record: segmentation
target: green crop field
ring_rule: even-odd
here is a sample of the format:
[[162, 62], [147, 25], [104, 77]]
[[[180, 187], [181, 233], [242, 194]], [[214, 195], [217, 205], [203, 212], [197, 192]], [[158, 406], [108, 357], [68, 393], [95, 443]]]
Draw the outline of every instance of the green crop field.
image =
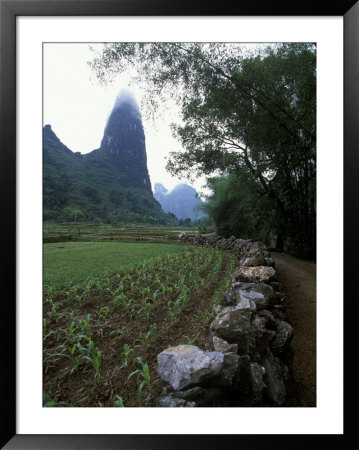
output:
[[[197, 345], [205, 350], [209, 349], [209, 327], [216, 311], [230, 285], [234, 262], [232, 255], [213, 248], [141, 243], [77, 243], [65, 244], [60, 250], [55, 244], [45, 246], [47, 259], [53, 263], [50, 280], [61, 279], [68, 280], [75, 274], [79, 277], [86, 275], [92, 270], [94, 274], [106, 269], [115, 273], [66, 286], [61, 289], [49, 288], [44, 292], [43, 315], [43, 402], [45, 407], [153, 407], [165, 384], [157, 375], [157, 355], [166, 348], [182, 344]], [[126, 266], [132, 259], [132, 268]]]
[[45, 289], [49, 286], [56, 288], [75, 283], [88, 279], [114, 273], [152, 258], [159, 257], [182, 251], [184, 248], [176, 244], [158, 244], [142, 242], [135, 242], [131, 243], [123, 242], [66, 242], [64, 243], [58, 243], [44, 244], [43, 249], [43, 282]]
[[157, 375], [157, 355], [167, 347], [182, 344], [192, 344], [209, 350], [208, 329], [216, 308], [220, 303], [229, 287], [235, 262], [232, 255], [215, 249], [177, 244], [178, 236], [183, 229], [173, 227], [115, 226], [104, 224], [44, 224], [43, 265], [43, 406], [48, 407], [56, 406], [91, 407], [153, 407], [165, 383]]

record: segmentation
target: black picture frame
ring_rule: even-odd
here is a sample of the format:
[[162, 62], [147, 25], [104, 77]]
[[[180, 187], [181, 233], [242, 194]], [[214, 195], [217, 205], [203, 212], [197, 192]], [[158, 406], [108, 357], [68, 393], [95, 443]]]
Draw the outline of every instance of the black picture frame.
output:
[[[352, 344], [356, 339], [356, 301], [354, 288], [356, 267], [353, 256], [358, 248], [358, 227], [356, 190], [359, 167], [359, 60], [359, 3], [355, 0], [338, 0], [334, 2], [307, 0], [292, 2], [280, 0], [240, 0], [235, 3], [225, 0], [221, 2], [186, 0], [0, 0], [0, 174], [2, 209], [2, 226], [1, 252], [3, 263], [1, 273], [3, 290], [2, 300], [1, 349], [2, 355], [1, 374], [3, 380], [1, 394], [2, 421], [1, 426], [1, 448], [12, 449], [137, 449], [180, 449], [203, 448], [210, 449], [227, 447], [242, 448], [287, 448], [288, 444], [309, 449], [323, 444], [328, 448], [350, 448], [356, 424], [356, 415], [348, 413], [355, 400], [354, 381], [358, 375], [354, 349]], [[16, 16], [132, 16], [172, 16], [170, 15], [198, 16], [343, 16], [344, 20], [344, 234], [344, 282], [346, 298], [344, 314], [345, 322], [345, 369], [344, 374], [345, 386], [344, 397], [345, 405], [344, 435], [286, 435], [284, 430], [282, 435], [91, 435], [16, 435], [16, 238], [17, 234], [16, 209]], [[350, 292], [353, 302], [348, 301]]]

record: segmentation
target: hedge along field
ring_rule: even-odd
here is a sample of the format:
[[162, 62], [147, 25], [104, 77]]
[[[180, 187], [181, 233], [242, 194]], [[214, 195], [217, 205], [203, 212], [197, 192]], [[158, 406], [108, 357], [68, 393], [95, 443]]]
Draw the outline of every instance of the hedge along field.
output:
[[115, 242], [68, 242], [64, 243], [43, 244], [43, 284], [46, 291], [50, 287], [57, 288], [82, 281], [92, 277], [96, 277], [116, 272], [154, 257], [162, 256], [182, 251], [183, 247], [173, 244], [134, 243]]
[[235, 267], [232, 255], [211, 248], [182, 246], [182, 251], [146, 261], [142, 264], [127, 270], [59, 290], [51, 289], [44, 295], [43, 338], [43, 378], [44, 406], [105, 407], [121, 407], [156, 406], [155, 401], [165, 384], [157, 375], [157, 355], [167, 347], [182, 344], [194, 344], [208, 350], [208, 329], [210, 321], [214, 318], [214, 309], [221, 301], [230, 283], [230, 275]]

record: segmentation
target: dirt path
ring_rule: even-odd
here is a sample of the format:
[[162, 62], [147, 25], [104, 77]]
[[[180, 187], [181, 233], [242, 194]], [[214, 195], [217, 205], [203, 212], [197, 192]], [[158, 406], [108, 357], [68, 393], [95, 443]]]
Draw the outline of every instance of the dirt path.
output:
[[304, 261], [279, 253], [271, 252], [274, 261], [282, 291], [283, 291], [286, 297], [285, 305], [287, 310], [287, 320], [293, 327], [294, 331], [291, 346], [293, 350], [293, 367], [294, 387], [293, 385], [294, 406], [309, 407], [316, 407], [316, 264]]

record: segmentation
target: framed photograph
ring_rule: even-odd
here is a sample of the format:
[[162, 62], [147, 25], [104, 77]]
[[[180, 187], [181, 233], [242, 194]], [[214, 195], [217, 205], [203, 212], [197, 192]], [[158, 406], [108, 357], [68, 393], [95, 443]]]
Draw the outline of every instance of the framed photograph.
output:
[[[353, 294], [354, 266], [351, 256], [357, 247], [357, 230], [355, 184], [358, 161], [357, 151], [359, 110], [358, 53], [359, 6], [354, 0], [328, 5], [304, 1], [294, 5], [282, 1], [269, 6], [265, 1], [220, 5], [156, 0], [108, 1], [33, 1], [1, 0], [1, 54], [1, 177], [4, 207], [2, 254], [7, 256], [2, 272], [5, 289], [3, 312], [4, 371], [3, 404], [6, 419], [2, 422], [1, 443], [5, 448], [118, 448], [129, 449], [217, 447], [222, 445], [261, 446], [270, 442], [280, 448], [295, 440], [310, 448], [322, 441], [329, 448], [348, 448], [355, 421], [343, 412], [353, 402], [350, 393], [355, 372], [350, 350], [356, 306], [344, 302], [343, 289]], [[196, 56], [198, 76], [211, 76], [202, 66], [214, 69], [204, 56], [217, 55], [217, 75], [225, 58], [232, 80], [224, 70], [224, 78], [239, 90], [240, 75], [234, 73], [230, 58], [242, 44], [242, 65], [256, 90], [261, 63], [274, 77], [278, 61], [266, 62], [265, 44], [284, 48], [282, 54], [305, 54], [306, 62], [315, 54], [316, 94], [316, 115], [301, 113], [300, 131], [292, 131], [299, 123], [280, 104], [285, 83], [271, 99], [263, 95], [249, 99], [243, 94], [242, 110], [255, 117], [257, 101], [267, 112], [267, 100], [276, 105], [269, 114], [290, 137], [276, 142], [282, 152], [285, 143], [314, 141], [314, 163], [318, 178], [313, 188], [314, 232], [317, 240], [310, 254], [308, 232], [298, 239], [286, 233], [286, 244], [280, 243], [277, 234], [267, 227], [262, 239], [272, 248], [301, 249], [302, 259], [317, 260], [312, 317], [303, 317], [302, 333], [316, 340], [312, 367], [301, 367], [303, 375], [313, 376], [307, 397], [292, 403], [280, 400], [281, 394], [267, 389], [266, 400], [252, 400], [240, 407], [227, 398], [223, 403], [196, 404], [188, 400], [180, 400], [182, 406], [205, 406], [200, 408], [167, 408], [154, 400], [159, 394], [146, 377], [148, 366], [142, 358], [141, 347], [149, 349], [150, 333], [161, 333], [147, 308], [132, 308], [129, 320], [133, 327], [131, 368], [126, 366], [126, 350], [120, 337], [128, 324], [107, 320], [111, 307], [90, 310], [103, 325], [98, 335], [111, 349], [111, 359], [119, 353], [121, 365], [112, 367], [96, 344], [94, 328], [87, 337], [83, 301], [90, 307], [92, 288], [113, 296], [113, 304], [124, 301], [118, 285], [95, 285], [95, 271], [86, 298], [78, 295], [74, 271], [69, 260], [53, 261], [43, 250], [44, 237], [51, 251], [61, 252], [67, 245], [83, 246], [80, 280], [91, 278], [83, 236], [94, 231], [84, 227], [85, 218], [98, 227], [107, 242], [144, 240], [139, 227], [159, 224], [167, 229], [164, 236], [146, 230], [152, 240], [164, 241], [170, 248], [172, 220], [188, 231], [192, 219], [166, 209], [161, 202], [161, 190], [186, 181], [180, 177], [152, 196], [151, 184], [165, 180], [165, 154], [160, 149], [167, 146], [175, 151], [166, 163], [174, 175], [195, 164], [209, 174], [214, 162], [224, 171], [241, 170], [244, 177], [257, 171], [264, 155], [248, 154], [248, 147], [273, 139], [269, 129], [239, 130], [241, 158], [248, 163], [243, 170], [231, 151], [237, 143], [222, 140], [228, 151], [225, 163], [217, 157], [213, 146], [211, 160], [203, 161], [190, 150], [201, 138], [208, 151], [209, 134], [221, 132], [221, 126], [198, 126], [209, 119], [215, 108], [230, 108], [230, 84], [216, 87], [215, 95], [204, 100], [201, 83], [193, 84], [191, 94], [171, 91], [186, 62], [170, 43], [182, 43], [183, 54]], [[102, 88], [99, 82], [122, 68], [118, 54], [130, 64], [142, 63], [142, 90], [130, 83], [130, 77], [118, 78], [113, 88]], [[134, 130], [140, 144], [144, 126], [147, 150], [136, 144], [136, 171], [116, 142], [116, 135]], [[61, 309], [51, 289], [71, 272], [71, 296], [81, 303]], [[287, 72], [298, 95], [308, 96], [300, 107], [307, 110], [314, 97], [300, 85], [306, 75], [299, 60], [296, 72]], [[128, 169], [119, 175], [120, 184], [133, 187], [121, 191], [107, 182], [113, 175], [107, 161], [122, 152], [121, 164]], [[172, 131], [187, 149], [181, 156], [169, 128], [177, 113], [175, 100], [182, 97], [183, 116], [193, 115], [185, 124], [178, 122]], [[147, 117], [158, 100], [156, 88], [172, 83], [153, 130]], [[114, 384], [111, 372], [115, 369], [133, 383], [133, 398], [121, 396], [120, 383]], [[111, 130], [111, 119], [120, 110], [127, 115], [126, 130]], [[278, 173], [270, 166], [259, 181], [267, 190]], [[132, 315], [141, 311], [152, 325], [145, 334]], [[189, 324], [180, 343], [192, 349], [196, 343]], [[279, 333], [278, 322], [285, 323], [278, 307], [275, 327], [267, 326], [270, 319], [264, 319], [272, 339]], [[176, 322], [174, 301], [168, 301], [168, 317], [157, 320]], [[60, 213], [65, 227], [43, 226]], [[280, 350], [276, 361], [257, 376], [269, 383], [266, 373], [280, 363]], [[254, 356], [250, 372], [265, 366], [263, 357]], [[47, 148], [67, 154], [60, 160], [47, 158]], [[191, 185], [199, 192], [204, 183], [196, 174]], [[63, 200], [71, 183], [73, 203]], [[78, 334], [77, 345], [69, 346], [71, 332]], [[63, 237], [61, 244], [50, 241], [57, 232]], [[65, 397], [58, 395], [57, 385], [64, 387], [67, 382]], [[43, 338], [48, 336], [45, 362], [43, 358]], [[43, 176], [50, 180], [51, 188], [44, 190]], [[129, 250], [128, 261], [137, 260], [133, 250]], [[79, 366], [85, 378], [73, 377]], [[243, 234], [259, 226], [248, 223]], [[66, 340], [56, 339], [56, 333], [66, 333]], [[151, 62], [166, 61], [166, 69]], [[208, 349], [219, 351], [211, 339]], [[146, 290], [135, 291], [146, 300]], [[44, 260], [53, 269], [44, 272]], [[152, 79], [158, 84], [145, 91]], [[286, 198], [284, 186], [278, 202]], [[139, 193], [135, 202], [131, 189]], [[203, 233], [206, 224], [197, 222]], [[220, 188], [213, 181], [212, 192]], [[299, 281], [294, 289], [302, 293]], [[107, 342], [102, 331], [112, 337]], [[231, 119], [222, 122], [231, 127]], [[299, 100], [295, 95], [290, 106]], [[108, 273], [120, 270], [114, 266]], [[228, 349], [221, 354], [234, 354]], [[343, 318], [345, 322], [345, 352]]]

